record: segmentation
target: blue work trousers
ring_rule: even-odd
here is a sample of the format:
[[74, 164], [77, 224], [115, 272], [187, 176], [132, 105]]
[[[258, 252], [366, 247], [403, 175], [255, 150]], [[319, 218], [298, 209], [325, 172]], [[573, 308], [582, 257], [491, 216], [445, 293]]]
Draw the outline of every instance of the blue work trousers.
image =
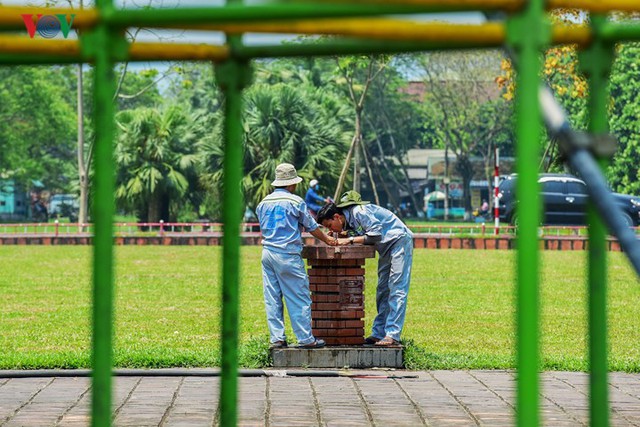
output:
[[271, 342], [286, 341], [284, 322], [284, 311], [283, 298], [286, 305], [293, 330], [299, 344], [304, 345], [312, 343], [316, 340], [312, 334], [311, 319], [311, 300], [308, 279], [303, 260], [300, 254], [285, 254], [276, 252], [263, 248], [262, 257], [263, 289], [266, 312]]
[[413, 237], [408, 235], [397, 240], [387, 251], [384, 255], [380, 255], [378, 267], [378, 281], [376, 298], [377, 314], [374, 320], [372, 330], [372, 336], [383, 339], [386, 335], [399, 342], [405, 319], [407, 298], [409, 289], [412, 263], [413, 245]]

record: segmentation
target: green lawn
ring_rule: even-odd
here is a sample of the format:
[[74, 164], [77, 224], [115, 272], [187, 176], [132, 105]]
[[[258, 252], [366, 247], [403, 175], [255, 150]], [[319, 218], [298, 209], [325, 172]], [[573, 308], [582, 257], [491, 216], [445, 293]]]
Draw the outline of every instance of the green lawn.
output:
[[[115, 364], [120, 367], [219, 366], [220, 294], [221, 247], [116, 247]], [[514, 251], [423, 250], [414, 253], [414, 266], [404, 338], [409, 345], [406, 354], [407, 367], [414, 369], [509, 368], [514, 366]], [[18, 368], [89, 367], [90, 349], [91, 247], [0, 246], [1, 271], [0, 276], [0, 368]], [[585, 252], [547, 252], [543, 254], [542, 279], [542, 349], [544, 369], [586, 370], [586, 315]], [[640, 372], [640, 283], [621, 254], [613, 252], [610, 256], [609, 302], [609, 356], [611, 370]], [[240, 298], [241, 365], [248, 367], [265, 366], [268, 362], [268, 337], [262, 298], [259, 247], [243, 247]], [[375, 311], [376, 260], [368, 260], [366, 291], [368, 329]]]

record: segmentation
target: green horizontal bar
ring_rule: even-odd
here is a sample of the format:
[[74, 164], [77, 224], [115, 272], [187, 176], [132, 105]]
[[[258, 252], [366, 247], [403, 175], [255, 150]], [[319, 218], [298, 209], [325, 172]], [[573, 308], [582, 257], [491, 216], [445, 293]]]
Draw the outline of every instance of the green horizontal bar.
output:
[[233, 55], [243, 59], [281, 57], [314, 56], [345, 55], [387, 53], [446, 50], [453, 50], [463, 48], [483, 48], [498, 47], [502, 45], [485, 43], [452, 43], [442, 44], [419, 42], [395, 42], [373, 41], [353, 39], [341, 39], [315, 44], [296, 44], [253, 46], [241, 46]]
[[607, 23], [602, 25], [602, 39], [609, 42], [628, 41], [633, 41], [640, 40], [640, 24], [629, 24]]
[[262, 22], [274, 20], [330, 18], [347, 17], [362, 17], [386, 15], [392, 15], [419, 14], [433, 12], [447, 12], [465, 10], [460, 7], [452, 6], [399, 6], [387, 5], [371, 6], [320, 4], [280, 4], [244, 6], [234, 4], [218, 7], [126, 10], [117, 10], [112, 13], [105, 15], [105, 19], [110, 25], [125, 26], [145, 26], [156, 27], [166, 25], [175, 26], [183, 24], [207, 24], [255, 21]]

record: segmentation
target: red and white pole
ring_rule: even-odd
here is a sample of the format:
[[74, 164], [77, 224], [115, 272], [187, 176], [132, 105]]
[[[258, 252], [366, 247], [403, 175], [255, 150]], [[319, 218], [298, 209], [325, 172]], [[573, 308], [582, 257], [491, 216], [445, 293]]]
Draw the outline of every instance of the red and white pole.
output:
[[499, 234], [499, 200], [498, 196], [499, 192], [499, 150], [496, 146], [495, 151], [495, 155], [494, 178], [494, 217], [495, 225], [494, 234], [497, 235]]

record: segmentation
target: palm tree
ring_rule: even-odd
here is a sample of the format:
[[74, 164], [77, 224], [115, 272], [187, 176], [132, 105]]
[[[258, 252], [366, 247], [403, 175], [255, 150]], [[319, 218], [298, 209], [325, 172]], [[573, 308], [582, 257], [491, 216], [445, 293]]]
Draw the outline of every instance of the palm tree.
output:
[[194, 174], [197, 157], [196, 152], [196, 143], [200, 136], [193, 128], [189, 115], [181, 108], [175, 105], [161, 109], [141, 108], [121, 112], [116, 116], [120, 132], [115, 154], [118, 167], [116, 189], [116, 198], [120, 207], [137, 211], [140, 221], [157, 222], [161, 219], [168, 221], [171, 202], [179, 204], [189, 189], [190, 177]]
[[[335, 184], [349, 141], [348, 109], [333, 97], [309, 85], [295, 86], [280, 84], [271, 85], [257, 83], [245, 95], [245, 145], [243, 186], [247, 203], [255, 207], [260, 200], [272, 191], [271, 183], [275, 168], [280, 162], [288, 162], [295, 165], [300, 176], [308, 179], [316, 178], [328, 188]], [[222, 118], [218, 113], [210, 125], [214, 132], [203, 140], [201, 147], [205, 172], [202, 179], [209, 185], [219, 187], [222, 176], [221, 167], [223, 147], [221, 127]]]

